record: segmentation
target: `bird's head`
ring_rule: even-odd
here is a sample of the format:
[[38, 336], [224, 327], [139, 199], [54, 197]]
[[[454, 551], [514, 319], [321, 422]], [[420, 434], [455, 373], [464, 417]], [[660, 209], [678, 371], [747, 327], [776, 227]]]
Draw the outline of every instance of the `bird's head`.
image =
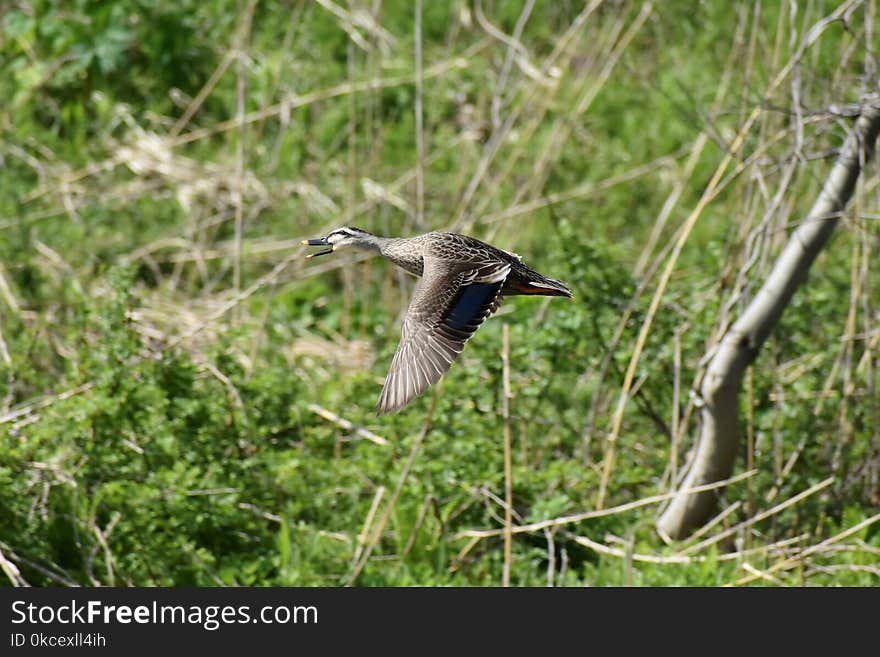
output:
[[303, 245], [314, 246], [329, 246], [330, 248], [309, 254], [307, 258], [328, 254], [341, 249], [350, 247], [371, 248], [376, 240], [376, 236], [358, 228], [352, 227], [341, 227], [331, 231], [326, 237], [322, 238], [303, 240]]

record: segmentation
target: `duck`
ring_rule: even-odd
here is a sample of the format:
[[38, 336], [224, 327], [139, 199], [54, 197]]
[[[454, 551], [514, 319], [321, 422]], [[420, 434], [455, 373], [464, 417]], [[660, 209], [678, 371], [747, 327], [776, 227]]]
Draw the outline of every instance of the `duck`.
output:
[[413, 237], [382, 237], [352, 226], [343, 226], [330, 231], [325, 237], [303, 240], [303, 245], [327, 247], [309, 254], [308, 258], [327, 255], [345, 249], [356, 249], [377, 254], [419, 278], [402, 323], [401, 338], [391, 362], [376, 408], [379, 415], [399, 411], [441, 379], [485, 320], [497, 311], [506, 296], [532, 295], [573, 298], [571, 289], [562, 281], [544, 276], [525, 264], [518, 254], [496, 247], [473, 237], [450, 232], [433, 231]]

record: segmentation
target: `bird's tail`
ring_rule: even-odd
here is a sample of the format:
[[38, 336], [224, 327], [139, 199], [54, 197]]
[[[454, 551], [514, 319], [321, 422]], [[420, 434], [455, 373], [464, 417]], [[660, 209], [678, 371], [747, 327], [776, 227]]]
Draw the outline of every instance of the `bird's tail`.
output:
[[514, 285], [514, 290], [516, 294], [532, 295], [559, 296], [569, 298], [573, 297], [572, 293], [568, 286], [559, 280], [548, 278], [542, 276], [534, 278], [538, 279], [526, 282], [516, 282]]

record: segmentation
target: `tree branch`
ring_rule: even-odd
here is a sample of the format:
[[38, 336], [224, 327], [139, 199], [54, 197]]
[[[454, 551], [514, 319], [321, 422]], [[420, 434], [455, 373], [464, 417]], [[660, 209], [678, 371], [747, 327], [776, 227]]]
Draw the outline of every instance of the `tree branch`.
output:
[[873, 152], [880, 127], [880, 97], [873, 95], [863, 100], [859, 115], [822, 190], [806, 218], [792, 234], [766, 281], [738, 320], [726, 333], [712, 358], [702, 382], [702, 430], [690, 468], [678, 491], [657, 521], [657, 530], [662, 536], [677, 539], [686, 536], [710, 516], [717, 498], [716, 490], [691, 493], [685, 491], [730, 477], [739, 445], [738, 394], [744, 371], [754, 360], [799, 286], [803, 283], [813, 262], [827, 242], [853, 192], [859, 175]]

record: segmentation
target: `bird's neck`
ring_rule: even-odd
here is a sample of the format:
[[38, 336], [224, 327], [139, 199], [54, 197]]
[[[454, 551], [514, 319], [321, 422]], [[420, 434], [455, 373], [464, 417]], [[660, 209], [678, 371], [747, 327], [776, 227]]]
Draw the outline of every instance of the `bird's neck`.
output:
[[379, 254], [384, 256], [384, 250], [388, 242], [394, 241], [392, 239], [373, 235], [362, 235], [355, 246], [359, 249]]

